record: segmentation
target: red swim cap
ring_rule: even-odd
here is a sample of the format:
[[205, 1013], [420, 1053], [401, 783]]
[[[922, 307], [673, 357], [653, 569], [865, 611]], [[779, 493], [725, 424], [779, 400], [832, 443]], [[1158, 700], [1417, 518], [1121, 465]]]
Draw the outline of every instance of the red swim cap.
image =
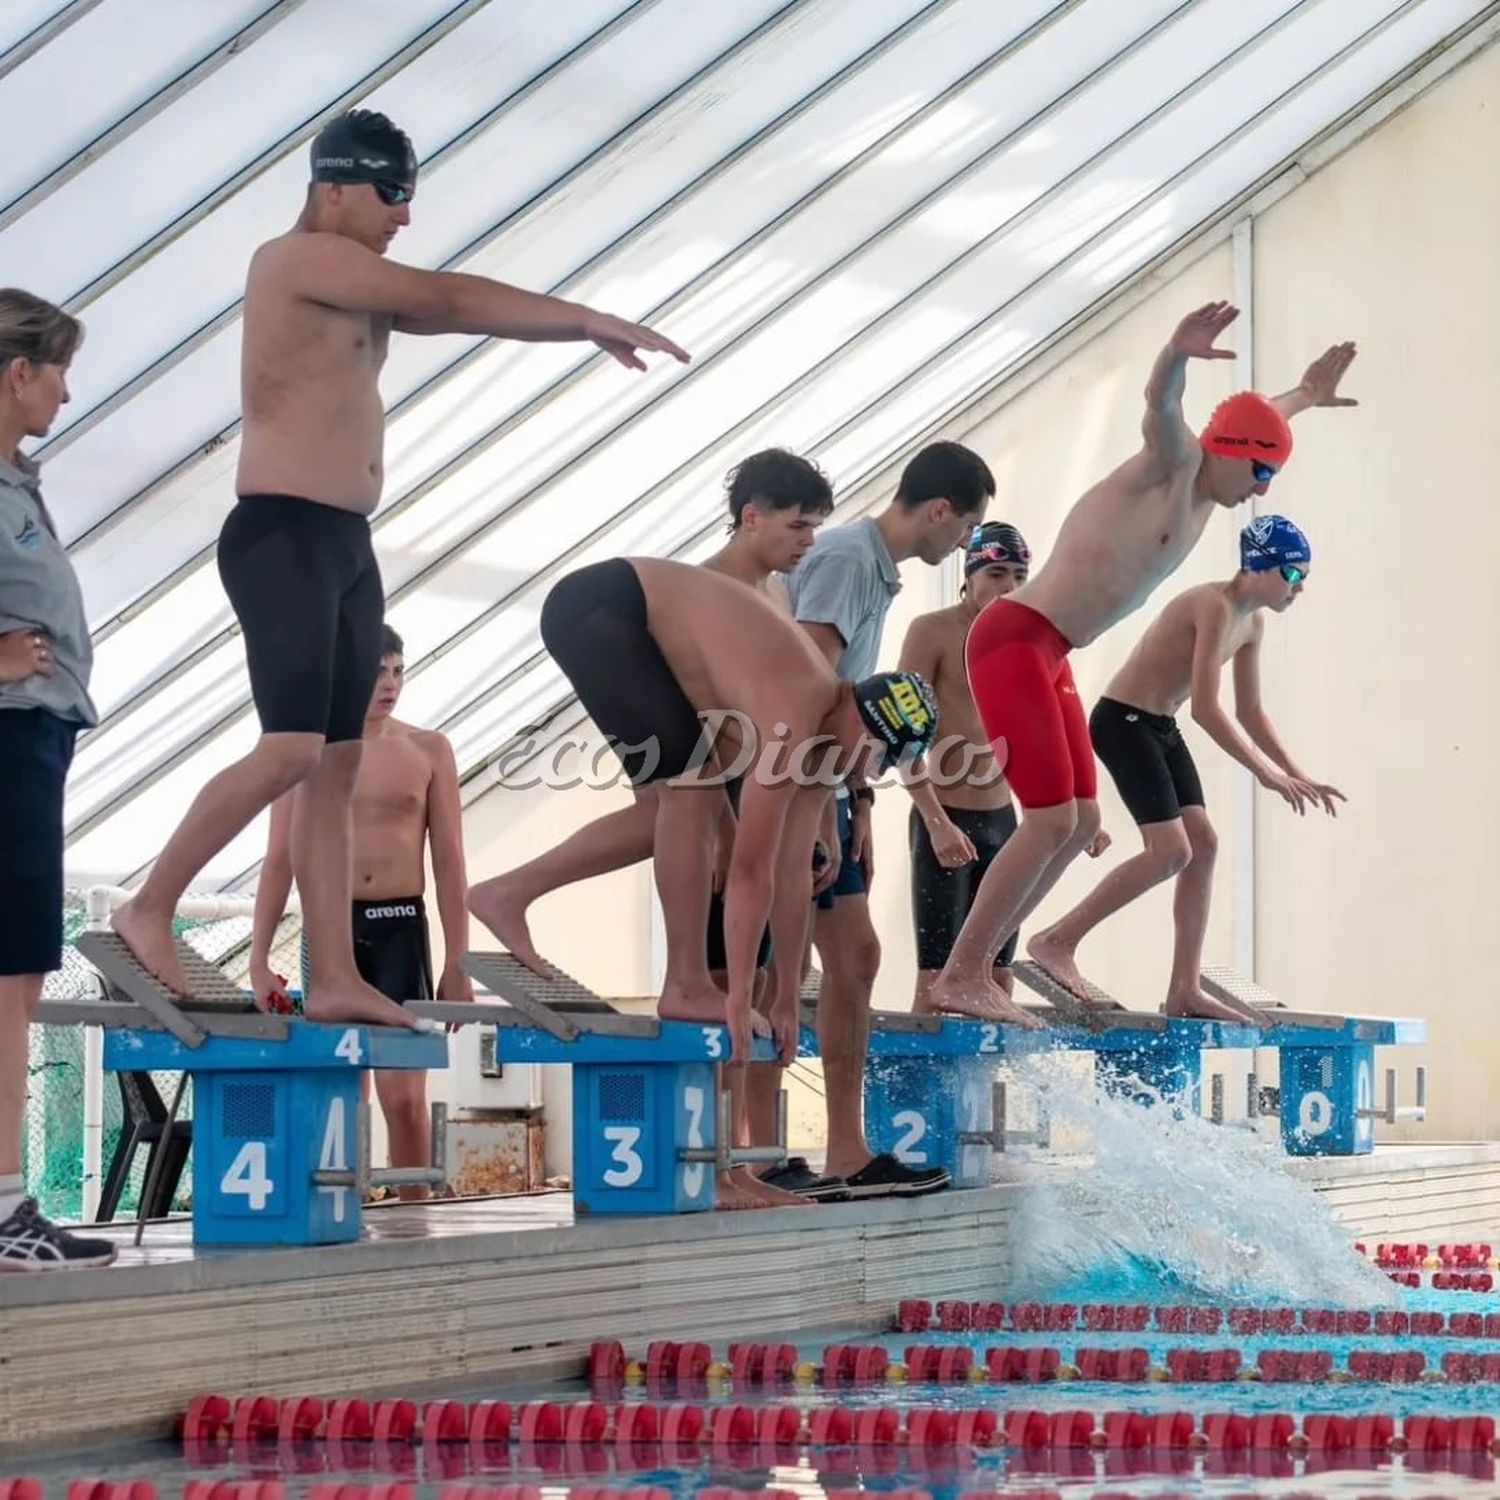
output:
[[1231, 395], [1215, 409], [1201, 435], [1201, 445], [1205, 452], [1233, 458], [1257, 461], [1280, 468], [1290, 457], [1293, 445], [1292, 433], [1286, 418], [1268, 399], [1257, 393], [1248, 391]]

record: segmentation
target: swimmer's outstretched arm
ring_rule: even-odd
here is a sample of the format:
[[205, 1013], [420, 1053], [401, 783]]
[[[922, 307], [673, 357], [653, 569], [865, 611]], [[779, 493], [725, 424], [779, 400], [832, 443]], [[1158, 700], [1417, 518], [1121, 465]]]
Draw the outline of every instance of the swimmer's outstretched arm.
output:
[[1169, 473], [1196, 459], [1197, 442], [1184, 417], [1182, 407], [1187, 361], [1193, 357], [1214, 360], [1233, 358], [1233, 352], [1215, 347], [1216, 338], [1238, 317], [1238, 309], [1226, 302], [1215, 302], [1203, 306], [1183, 319], [1155, 362], [1145, 392], [1146, 410], [1142, 426], [1146, 457], [1160, 473]]
[[263, 249], [275, 256], [274, 272], [294, 294], [334, 307], [390, 317], [396, 331], [418, 334], [465, 333], [537, 342], [590, 341], [629, 368], [647, 368], [637, 351], [665, 353], [684, 363], [690, 358], [684, 350], [653, 330], [577, 304], [475, 275], [424, 270], [392, 262], [348, 237], [312, 231], [286, 236]]
[[1281, 741], [1263, 705], [1261, 694], [1260, 651], [1261, 632], [1258, 628], [1235, 655], [1233, 664], [1236, 718], [1258, 750], [1272, 761], [1297, 786], [1308, 801], [1321, 806], [1331, 816], [1337, 816], [1336, 801], [1346, 801], [1344, 794], [1332, 785], [1318, 783], [1295, 763]]
[[[1300, 814], [1311, 797], [1311, 791], [1264, 759], [1240, 734], [1218, 701], [1224, 644], [1231, 620], [1230, 606], [1220, 593], [1212, 592], [1199, 596], [1191, 616], [1194, 633], [1191, 697], [1191, 717], [1223, 750], [1253, 774], [1261, 785], [1283, 797]], [[1237, 705], [1241, 670], [1240, 659], [1248, 655], [1252, 665], [1247, 669], [1258, 680], [1258, 656], [1259, 628], [1257, 623], [1250, 641], [1236, 656]]]
[[1273, 404], [1289, 419], [1313, 407], [1353, 407], [1359, 404], [1356, 399], [1340, 396], [1338, 388], [1358, 352], [1354, 342], [1348, 341], [1332, 346], [1310, 364], [1297, 387], [1273, 399]]

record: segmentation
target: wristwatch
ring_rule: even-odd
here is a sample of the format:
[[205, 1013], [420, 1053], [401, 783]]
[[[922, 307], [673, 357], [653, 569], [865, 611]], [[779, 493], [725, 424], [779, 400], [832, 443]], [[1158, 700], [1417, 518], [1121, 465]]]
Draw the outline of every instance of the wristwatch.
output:
[[868, 786], [862, 786], [853, 790], [852, 797], [855, 802], [863, 802], [873, 805], [875, 798], [874, 789]]

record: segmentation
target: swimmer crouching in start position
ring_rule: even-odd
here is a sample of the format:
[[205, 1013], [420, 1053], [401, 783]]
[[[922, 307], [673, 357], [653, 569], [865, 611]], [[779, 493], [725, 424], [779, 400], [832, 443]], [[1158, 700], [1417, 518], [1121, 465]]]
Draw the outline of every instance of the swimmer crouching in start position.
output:
[[[878, 673], [855, 684], [842, 682], [803, 632], [760, 591], [707, 569], [659, 559], [631, 558], [593, 564], [563, 578], [547, 596], [540, 622], [543, 640], [601, 733], [613, 743], [633, 786], [656, 786], [655, 871], [667, 938], [667, 966], [658, 1010], [664, 1018], [729, 1024], [734, 1063], [748, 1060], [757, 958], [768, 917], [775, 951], [800, 956], [805, 947], [813, 890], [812, 854], [826, 800], [839, 775], [863, 782], [910, 753], [920, 753], [936, 732], [937, 712], [926, 683], [910, 673]], [[737, 823], [724, 889], [724, 943], [729, 995], [716, 988], [707, 969], [705, 940], [718, 829], [728, 812], [724, 778], [742, 774]], [[796, 1055], [799, 966], [778, 963], [768, 1013], [782, 1063]]]
[[1352, 344], [1334, 346], [1310, 367], [1298, 389], [1276, 400], [1243, 391], [1219, 405], [1202, 434], [1194, 435], [1182, 414], [1188, 360], [1233, 358], [1215, 342], [1239, 313], [1221, 301], [1201, 308], [1182, 320], [1154, 365], [1147, 388], [1142, 448], [1080, 498], [1064, 521], [1047, 562], [1020, 590], [992, 604], [974, 625], [967, 642], [968, 671], [980, 719], [1023, 811], [1020, 827], [992, 862], [946, 966], [929, 991], [932, 1008], [1035, 1028], [1042, 1024], [994, 984], [996, 954], [1100, 828], [1093, 750], [1067, 658], [1140, 607], [1195, 546], [1213, 513], [1264, 493], [1293, 450], [1288, 417], [1313, 405], [1351, 405], [1337, 394], [1338, 382], [1356, 353]]
[[591, 309], [473, 275], [419, 270], [385, 260], [391, 241], [410, 220], [419, 163], [410, 139], [382, 114], [358, 109], [332, 119], [311, 143], [311, 185], [294, 229], [263, 244], [251, 259], [245, 295], [242, 371], [244, 409], [236, 504], [224, 523], [218, 546], [219, 572], [243, 633], [261, 737], [251, 752], [206, 784], [131, 900], [115, 914], [114, 925], [143, 966], [172, 991], [187, 996], [190, 987], [173, 948], [171, 922], [178, 901], [202, 867], [279, 796], [296, 786], [290, 842], [309, 951], [309, 1019], [422, 1026], [360, 976], [355, 965], [350, 920], [350, 803], [360, 759], [364, 719], [378, 671], [385, 597], [367, 520], [381, 496], [385, 418], [377, 383], [391, 334], [463, 333], [532, 341], [591, 342], [630, 369], [645, 368], [639, 351], [660, 351], [685, 362], [687, 355], [658, 333]]

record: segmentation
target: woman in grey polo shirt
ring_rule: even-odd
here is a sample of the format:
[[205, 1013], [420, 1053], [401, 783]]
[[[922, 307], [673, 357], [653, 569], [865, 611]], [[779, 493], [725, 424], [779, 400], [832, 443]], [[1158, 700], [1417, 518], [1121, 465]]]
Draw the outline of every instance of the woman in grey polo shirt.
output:
[[77, 732], [97, 721], [87, 687], [93, 657], [79, 583], [41, 496], [36, 467], [19, 449], [23, 439], [45, 437], [67, 396], [66, 371], [83, 333], [77, 321], [48, 302], [16, 289], [0, 289], [0, 1272], [59, 1269], [106, 1264], [115, 1257], [111, 1243], [78, 1237], [48, 1222], [23, 1192], [20, 1153], [27, 1078], [28, 1026], [39, 1002], [44, 974], [61, 965], [63, 898], [63, 790]]

